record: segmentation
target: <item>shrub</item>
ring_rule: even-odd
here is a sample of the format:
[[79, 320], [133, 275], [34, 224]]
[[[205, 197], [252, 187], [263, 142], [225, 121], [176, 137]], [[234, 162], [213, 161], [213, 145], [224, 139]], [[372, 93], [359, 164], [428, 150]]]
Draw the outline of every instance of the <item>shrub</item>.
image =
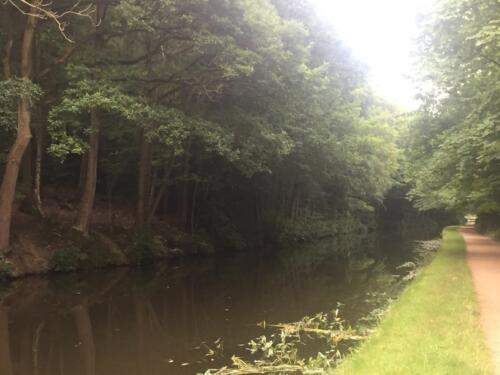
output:
[[152, 263], [158, 251], [158, 248], [162, 246], [153, 238], [144, 234], [142, 234], [137, 236], [126, 250], [126, 255], [130, 262], [141, 265]]
[[84, 253], [81, 260], [82, 260], [81, 264], [83, 268], [101, 268], [116, 264], [118, 260], [116, 255], [112, 253], [109, 249], [98, 246], [88, 251], [88, 253]]
[[318, 240], [346, 235], [350, 236], [355, 234], [358, 235], [366, 235], [366, 226], [357, 218], [349, 215], [341, 216], [334, 219], [329, 219], [325, 218], [320, 215], [313, 215], [294, 221], [280, 219], [279, 243], [303, 243], [312, 242]]
[[13, 266], [11, 262], [4, 258], [4, 256], [0, 254], [0, 281], [5, 280], [12, 277], [14, 271]]
[[70, 247], [56, 251], [49, 260], [49, 268], [53, 271], [71, 271], [76, 269], [81, 268], [81, 264], [86, 258], [85, 254], [82, 254], [77, 248], [73, 247]]

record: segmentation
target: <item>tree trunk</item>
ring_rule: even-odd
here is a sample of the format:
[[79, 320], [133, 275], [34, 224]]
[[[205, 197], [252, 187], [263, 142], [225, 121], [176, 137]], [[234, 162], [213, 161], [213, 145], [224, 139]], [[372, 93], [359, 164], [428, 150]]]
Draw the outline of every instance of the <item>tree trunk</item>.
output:
[[[31, 208], [40, 218], [44, 217], [43, 213], [41, 197], [41, 176], [44, 141], [44, 134], [46, 127], [48, 116], [48, 112], [46, 106], [38, 105], [38, 121], [36, 126], [34, 126], [34, 141], [29, 143], [34, 147], [34, 151], [30, 155], [34, 164], [32, 171], [33, 175], [31, 184], [26, 203], [30, 204]], [[41, 61], [41, 55], [40, 36], [35, 34], [33, 50], [34, 50], [33, 65], [34, 76], [37, 77], [40, 71]]]
[[[31, 137], [30, 123], [31, 119], [30, 102], [25, 98], [21, 98], [18, 102], [18, 127], [15, 141], [9, 152], [2, 181], [0, 188], [0, 251], [9, 247], [10, 234], [13, 206], [20, 165], [23, 156]], [[37, 21], [36, 15], [38, 11], [35, 7], [31, 7], [27, 19], [22, 41], [21, 52], [21, 79], [29, 82], [32, 66], [32, 54], [34, 34]], [[39, 5], [40, 0], [36, 0], [33, 5]]]
[[31, 137], [30, 121], [31, 115], [28, 100], [21, 100], [18, 105], [18, 129], [15, 141], [9, 152], [4, 174], [0, 190], [0, 250], [6, 249], [9, 245], [11, 221], [16, 188], [20, 165], [22, 158], [27, 146], [30, 141]]
[[100, 126], [98, 114], [96, 109], [91, 109], [90, 114], [90, 124], [89, 147], [87, 159], [86, 171], [87, 171], [84, 183], [82, 196], [74, 228], [85, 235], [88, 235], [90, 226], [90, 219], [94, 205], [97, 179], [98, 150], [99, 138], [99, 130]]
[[25, 200], [22, 205], [27, 208], [31, 207], [33, 202], [33, 197], [32, 193], [33, 189], [33, 149], [32, 144], [34, 143], [30, 141], [27, 146], [25, 152], [23, 156], [22, 163], [21, 177], [23, 189], [25, 194]]
[[78, 184], [78, 190], [77, 199], [79, 199], [82, 197], [84, 189], [86, 176], [87, 172], [88, 156], [88, 152], [85, 152], [82, 156], [80, 162], [80, 168]]
[[191, 199], [189, 192], [190, 183], [189, 185], [190, 163], [191, 139], [189, 139], [186, 149], [183, 164], [183, 173], [178, 201], [178, 221], [186, 231], [190, 231], [190, 228], [188, 224], [190, 213], [189, 207]]
[[34, 126], [35, 132], [35, 137], [29, 142], [24, 154], [22, 162], [22, 181], [25, 197], [22, 206], [23, 210], [29, 213], [34, 213], [42, 217], [43, 217], [40, 189], [41, 183], [41, 168], [43, 149], [43, 131], [40, 124], [39, 126]]
[[13, 43], [13, 39], [10, 35], [9, 38], [6, 43], [4, 49], [5, 57], [4, 55], [3, 62], [3, 70], [5, 79], [9, 79], [11, 75], [11, 69], [10, 65], [11, 53]]
[[138, 193], [137, 200], [136, 223], [136, 228], [138, 232], [142, 232], [145, 229], [146, 219], [148, 215], [149, 207], [148, 203], [149, 201], [149, 195], [151, 180], [152, 149], [151, 144], [145, 137], [145, 132], [142, 128], [139, 135], [140, 139], [140, 156], [138, 174]]
[[195, 228], [196, 209], [197, 207], [197, 198], [199, 183], [198, 181], [195, 181], [194, 184], [192, 195], [191, 205], [190, 210], [191, 212], [189, 220], [189, 225], [190, 233], [194, 232]]
[[33, 192], [34, 207], [40, 216], [43, 217], [43, 210], [41, 196], [41, 184], [42, 166], [43, 158], [44, 142], [45, 122], [42, 118], [39, 127], [35, 128], [35, 143], [36, 147], [35, 166], [35, 170]]
[[6, 80], [11, 79], [11, 55], [13, 43], [13, 31], [14, 29], [12, 20], [13, 20], [11, 7], [7, 7], [7, 9], [2, 9], [2, 15], [1, 19], [2, 24], [6, 26], [5, 29], [7, 31], [5, 39], [5, 43], [3, 53], [4, 51], [4, 55], [2, 59], [3, 67], [3, 73]]
[[116, 184], [117, 176], [112, 174], [107, 175], [106, 184], [106, 190], [107, 202], [108, 218], [110, 234], [114, 231], [115, 225], [115, 215], [113, 211], [113, 195], [115, 184]]
[[179, 204], [178, 219], [180, 224], [185, 231], [189, 231], [188, 223], [189, 211], [189, 204], [190, 200], [189, 191], [189, 183], [186, 179], [181, 182], [180, 192], [178, 200]]
[[170, 177], [175, 161], [175, 157], [176, 156], [172, 155], [168, 164], [164, 169], [164, 174], [163, 179], [154, 197], [150, 206], [149, 213], [147, 220], [147, 225], [150, 225], [158, 209], [159, 205], [165, 194], [168, 190], [168, 185]]

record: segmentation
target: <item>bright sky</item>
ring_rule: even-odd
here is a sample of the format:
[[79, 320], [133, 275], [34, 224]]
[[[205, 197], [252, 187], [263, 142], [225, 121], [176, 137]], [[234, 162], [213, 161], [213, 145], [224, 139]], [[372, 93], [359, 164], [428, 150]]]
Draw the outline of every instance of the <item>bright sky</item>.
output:
[[352, 50], [354, 55], [368, 66], [370, 70], [371, 81], [378, 92], [383, 96], [406, 109], [414, 109], [418, 105], [413, 98], [415, 93], [411, 79], [413, 59], [410, 54], [414, 49], [414, 40], [418, 33], [416, 22], [417, 14], [426, 12], [431, 6], [434, 0], [313, 0], [324, 17], [333, 24], [335, 29], [339, 36]]

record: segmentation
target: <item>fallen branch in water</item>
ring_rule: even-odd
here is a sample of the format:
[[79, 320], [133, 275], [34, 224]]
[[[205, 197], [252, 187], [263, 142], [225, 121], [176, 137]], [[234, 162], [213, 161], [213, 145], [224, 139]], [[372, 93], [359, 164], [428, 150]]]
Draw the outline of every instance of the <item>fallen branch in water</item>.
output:
[[[268, 324], [264, 321], [256, 325], [263, 328], [274, 328], [278, 331], [268, 336], [263, 335], [255, 338], [249, 342], [247, 348], [253, 356], [260, 356], [260, 359], [247, 362], [236, 356], [232, 357], [232, 366], [227, 366], [217, 369], [208, 370], [202, 375], [243, 375], [290, 374], [313, 375], [324, 374], [326, 369], [331, 369], [342, 358], [338, 347], [342, 341], [361, 340], [365, 338], [356, 331], [346, 325], [344, 320], [339, 316], [339, 308], [329, 313], [319, 313], [312, 317], [305, 317], [298, 322], [288, 323]], [[328, 350], [324, 353], [318, 352], [316, 357], [306, 358], [300, 358], [297, 347], [302, 344], [303, 336], [318, 338], [325, 342]]]
[[282, 323], [278, 324], [266, 324], [264, 321], [258, 324], [262, 328], [269, 327], [278, 328], [284, 330], [288, 334], [292, 334], [301, 332], [329, 336], [336, 341], [351, 340], [362, 340], [366, 337], [359, 335], [355, 334], [353, 330], [332, 330], [316, 328], [312, 328], [308, 327], [303, 324], [299, 323], [292, 323], [286, 324]]
[[238, 368], [230, 368], [224, 367], [214, 372], [209, 372], [210, 375], [260, 375], [281, 373], [284, 374], [305, 374], [309, 375], [322, 374], [322, 370], [308, 370], [299, 365], [255, 365], [245, 362], [240, 357], [232, 356], [233, 365]]

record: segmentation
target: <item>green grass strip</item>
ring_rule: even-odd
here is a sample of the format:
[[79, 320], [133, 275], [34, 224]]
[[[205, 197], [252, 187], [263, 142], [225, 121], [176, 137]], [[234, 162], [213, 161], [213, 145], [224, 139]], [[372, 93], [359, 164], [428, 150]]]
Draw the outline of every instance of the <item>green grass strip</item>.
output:
[[400, 297], [391, 307], [374, 333], [333, 372], [337, 375], [419, 374], [452, 375], [493, 374], [493, 367], [491, 355], [485, 344], [478, 319], [478, 307], [469, 270], [466, 261], [465, 252], [466, 248], [462, 237], [454, 226], [444, 230], [442, 246], [433, 260], [402, 293]]

